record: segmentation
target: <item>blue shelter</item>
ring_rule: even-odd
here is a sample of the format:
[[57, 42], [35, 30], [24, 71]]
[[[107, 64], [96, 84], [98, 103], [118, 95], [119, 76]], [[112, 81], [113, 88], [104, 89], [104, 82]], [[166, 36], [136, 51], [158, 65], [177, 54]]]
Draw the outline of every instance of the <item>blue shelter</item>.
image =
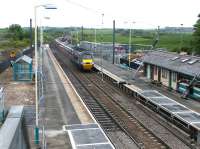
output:
[[33, 72], [32, 69], [32, 58], [29, 57], [25, 55], [24, 55], [20, 57], [13, 63], [13, 79], [16, 81], [32, 81]]

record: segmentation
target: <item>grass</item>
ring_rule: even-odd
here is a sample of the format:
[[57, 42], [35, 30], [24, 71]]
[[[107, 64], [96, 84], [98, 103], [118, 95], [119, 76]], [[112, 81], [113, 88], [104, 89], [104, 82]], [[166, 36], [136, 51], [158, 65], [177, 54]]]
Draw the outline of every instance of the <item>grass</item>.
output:
[[12, 49], [21, 49], [25, 47], [29, 46], [29, 40], [27, 39], [23, 39], [25, 40], [16, 40], [18, 41], [10, 40], [5, 40], [1, 42], [0, 43], [0, 51], [2, 51]]
[[[189, 50], [191, 46], [192, 34], [182, 34], [182, 35], [177, 33], [160, 33], [160, 39], [157, 45], [155, 46], [158, 48], [165, 48], [169, 50], [170, 51], [177, 51], [177, 49], [180, 49], [180, 46], [185, 48]], [[132, 44], [137, 44], [152, 45], [155, 40], [156, 36], [155, 35], [155, 31], [151, 30], [134, 30], [132, 36]], [[0, 29], [0, 50], [4, 50], [12, 48], [20, 48], [27, 47], [29, 44], [28, 38], [21, 41], [14, 41], [6, 38], [5, 35], [7, 33], [7, 29]], [[54, 41], [53, 40], [57, 37], [63, 36], [64, 32], [68, 33], [72, 32], [73, 36], [73, 40], [76, 41], [76, 37], [77, 33], [76, 29], [73, 29], [73, 32], [71, 28], [50, 28], [44, 32], [44, 40], [48, 42]], [[97, 42], [112, 42], [112, 29], [96, 29], [97, 36]], [[128, 44], [129, 42], [129, 30], [117, 29], [116, 32], [116, 43]], [[84, 35], [83, 40], [94, 42], [94, 29], [84, 29]], [[81, 39], [81, 31], [79, 28], [79, 39]], [[181, 45], [181, 36], [183, 35], [183, 41]]]
[[[156, 47], [159, 48], [165, 48], [169, 50], [170, 51], [174, 51], [180, 48], [181, 47], [179, 46], [184, 47], [189, 49], [191, 46], [192, 34], [186, 34], [168, 33], [161, 33], [159, 38], [160, 38], [158, 43]], [[148, 35], [136, 35], [132, 34], [132, 44], [137, 44], [152, 45], [152, 44], [155, 40], [155, 35], [151, 33]], [[97, 42], [112, 42], [112, 31], [108, 30], [103, 30], [101, 33], [101, 30], [97, 30], [97, 34], [96, 36]], [[117, 43], [128, 44], [129, 42], [129, 38], [128, 34], [126, 35], [124, 35], [120, 33], [116, 33], [116, 41]], [[84, 30], [84, 40], [94, 42], [94, 30], [90, 30], [86, 29], [88, 30]], [[79, 39], [81, 39], [81, 36], [79, 32]], [[182, 42], [181, 44], [181, 39], [183, 39]], [[74, 37], [75, 38], [76, 38], [75, 34]]]
[[28, 46], [29, 44], [29, 39], [25, 38], [22, 40], [15, 40], [8, 36], [9, 34], [8, 30], [7, 28], [4, 28], [0, 29], [0, 51], [3, 51], [13, 49], [21, 49]]

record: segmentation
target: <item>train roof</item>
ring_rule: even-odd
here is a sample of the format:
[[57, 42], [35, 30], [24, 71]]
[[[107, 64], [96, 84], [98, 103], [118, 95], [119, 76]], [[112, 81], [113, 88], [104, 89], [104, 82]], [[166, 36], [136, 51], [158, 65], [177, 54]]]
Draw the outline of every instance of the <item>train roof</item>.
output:
[[93, 53], [89, 50], [83, 48], [77, 47], [73, 47], [74, 51], [78, 51], [77, 52], [82, 54], [85, 53], [91, 54]]
[[74, 47], [73, 48], [73, 49], [80, 52], [87, 51], [89, 50], [82, 48], [76, 46]]

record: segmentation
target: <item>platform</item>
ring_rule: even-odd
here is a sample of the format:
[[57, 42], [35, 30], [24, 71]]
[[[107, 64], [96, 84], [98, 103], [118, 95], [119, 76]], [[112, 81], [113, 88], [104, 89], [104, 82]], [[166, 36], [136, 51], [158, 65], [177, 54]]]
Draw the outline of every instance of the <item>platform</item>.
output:
[[[157, 91], [163, 95], [167, 96], [167, 97], [172, 99], [177, 102], [184, 105], [190, 109], [200, 113], [200, 103], [199, 101], [191, 100], [184, 100], [178, 93], [167, 90], [166, 88], [158, 87], [154, 85], [153, 85], [144, 78], [143, 77], [137, 78], [139, 77], [135, 77], [135, 70], [131, 69], [131, 70], [122, 68], [118, 65], [112, 64], [112, 63], [105, 60], [103, 60], [102, 65], [103, 69], [110, 72], [112, 74], [126, 81], [127, 83], [132, 84], [132, 85], [134, 89], [139, 91], [144, 90], [155, 90]], [[101, 69], [101, 64], [99, 59], [97, 58], [95, 58], [96, 65], [94, 65]]]
[[10, 107], [9, 112], [1, 128], [0, 129], [0, 149], [26, 149], [30, 146], [26, 143], [28, 142], [26, 137], [24, 136], [27, 135], [25, 130], [24, 128], [25, 126], [23, 122], [23, 110], [24, 106], [11, 106], [11, 109]]
[[149, 102], [153, 103], [159, 108], [168, 112], [174, 116], [186, 122], [188, 125], [196, 127], [199, 131], [200, 129], [200, 127], [193, 125], [200, 122], [200, 114], [194, 111], [179, 103], [174, 100], [167, 97], [163, 95], [157, 91], [153, 90], [149, 91], [148, 90], [140, 93], [145, 99], [149, 100]]
[[[147, 82], [143, 79], [137, 78], [135, 76], [135, 72], [134, 70], [124, 69], [117, 65], [112, 64], [105, 60], [104, 59], [102, 63], [99, 59], [96, 58], [95, 61], [95, 65], [94, 65], [96, 69], [103, 72], [104, 76], [108, 78], [114, 82], [122, 82], [120, 81], [126, 82], [126, 84], [120, 85], [118, 85], [118, 87], [123, 89], [124, 90], [129, 94], [130, 94], [135, 97], [143, 103], [148, 106], [149, 106], [154, 109], [161, 114], [166, 116], [176, 122], [177, 125], [180, 125], [192, 132], [192, 136], [195, 136], [193, 137], [199, 141], [196, 142], [200, 143], [200, 104], [198, 101], [190, 100], [190, 101], [180, 98], [178, 94], [172, 93], [166, 89], [159, 89]], [[193, 132], [191, 131], [196, 130]]]
[[[96, 145], [98, 149], [100, 144], [105, 148], [112, 149], [114, 148], [103, 131], [99, 126], [94, 118], [85, 105], [81, 98], [78, 94], [70, 81], [63, 71], [49, 48], [44, 53], [44, 58], [43, 63], [44, 61], [45, 87], [45, 106], [46, 132], [48, 148], [53, 148], [57, 149], [59, 148], [63, 149], [65, 148], [82, 149], [87, 147], [88, 149]], [[95, 127], [96, 132], [90, 127]], [[90, 128], [83, 127], [88, 125]], [[66, 129], [61, 129], [66, 126]], [[74, 142], [79, 145], [74, 145]], [[84, 142], [79, 142], [82, 140]]]

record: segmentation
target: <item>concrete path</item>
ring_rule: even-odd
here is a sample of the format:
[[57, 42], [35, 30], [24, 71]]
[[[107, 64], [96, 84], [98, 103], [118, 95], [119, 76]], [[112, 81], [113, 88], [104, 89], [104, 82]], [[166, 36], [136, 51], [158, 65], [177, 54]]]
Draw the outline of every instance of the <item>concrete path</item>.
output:
[[44, 115], [45, 121], [44, 121], [46, 129], [47, 141], [47, 143], [48, 149], [72, 149], [68, 135], [64, 131], [63, 133], [62, 127], [63, 125], [72, 124], [79, 124], [81, 123], [72, 105], [61, 81], [56, 71], [52, 62], [47, 53], [45, 50], [44, 55], [44, 61], [43, 59], [44, 65], [45, 85], [45, 93], [44, 97], [45, 101], [45, 110]]

